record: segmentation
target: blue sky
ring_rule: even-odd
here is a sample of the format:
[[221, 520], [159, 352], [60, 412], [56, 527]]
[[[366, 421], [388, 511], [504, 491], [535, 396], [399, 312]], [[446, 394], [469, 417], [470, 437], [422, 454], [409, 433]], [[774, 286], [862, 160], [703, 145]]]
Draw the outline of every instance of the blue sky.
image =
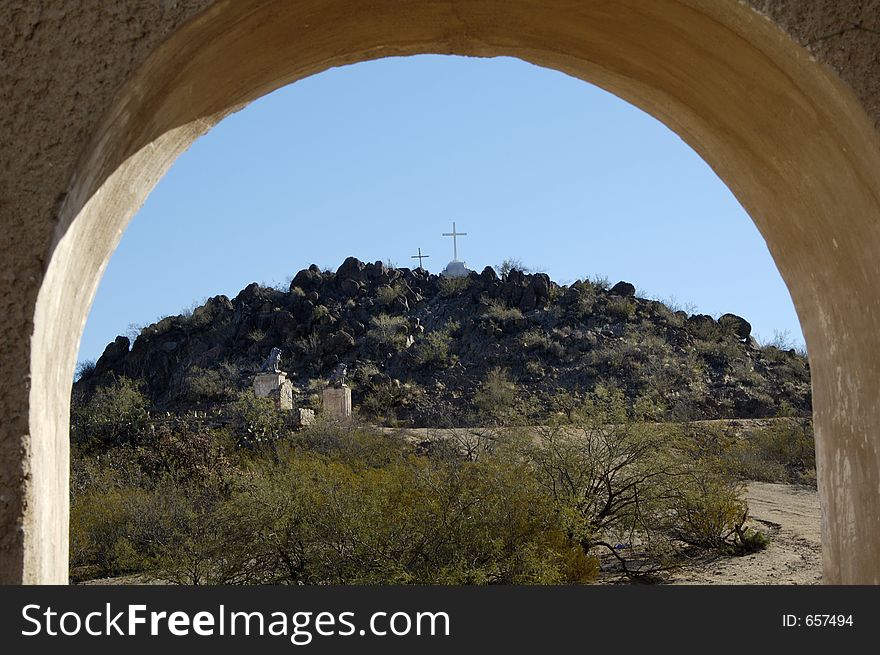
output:
[[184, 153], [154, 190], [125, 233], [100, 285], [82, 340], [79, 360], [96, 359], [114, 337], [221, 293], [232, 297], [250, 282], [282, 283], [311, 263], [335, 269], [347, 255], [411, 266], [417, 248], [430, 255], [424, 267], [438, 273], [453, 255], [450, 239], [441, 236], [454, 222], [469, 235], [459, 241], [460, 258], [477, 270], [513, 257], [565, 284], [594, 274], [634, 283], [642, 295], [676, 301], [704, 314], [734, 312], [748, 318], [758, 335], [769, 340], [775, 331], [788, 332], [795, 343], [804, 342], [791, 299], [760, 234], [726, 186], [680, 138], [645, 113], [602, 90], [565, 75], [508, 58], [484, 59], [438, 56], [387, 59], [334, 69], [278, 90], [223, 121]]

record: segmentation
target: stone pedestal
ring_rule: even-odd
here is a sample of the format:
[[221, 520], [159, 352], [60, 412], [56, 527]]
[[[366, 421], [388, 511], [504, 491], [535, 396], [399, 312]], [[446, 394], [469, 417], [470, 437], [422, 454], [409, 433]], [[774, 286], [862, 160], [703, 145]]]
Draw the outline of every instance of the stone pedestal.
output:
[[293, 410], [293, 384], [287, 378], [286, 373], [280, 372], [278, 373], [270, 372], [268, 373], [259, 373], [255, 376], [253, 386], [254, 394], [258, 397], [263, 397], [270, 398], [274, 401], [277, 408], [284, 410]]
[[323, 406], [325, 411], [331, 416], [335, 418], [349, 418], [352, 414], [351, 388], [344, 384], [341, 388], [328, 387], [323, 390]]
[[301, 408], [293, 409], [293, 423], [295, 427], [301, 428], [313, 425], [315, 420], [315, 412], [311, 409]]

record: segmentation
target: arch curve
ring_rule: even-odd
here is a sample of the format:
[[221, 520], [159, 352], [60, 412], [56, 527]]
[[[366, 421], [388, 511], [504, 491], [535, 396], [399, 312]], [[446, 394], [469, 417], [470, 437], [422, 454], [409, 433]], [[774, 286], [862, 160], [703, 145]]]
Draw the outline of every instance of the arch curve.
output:
[[76, 168], [45, 256], [49, 262], [37, 297], [30, 350], [29, 441], [21, 552], [1, 555], [18, 561], [21, 582], [62, 582], [67, 578], [68, 401], [59, 390], [68, 390], [81, 332], [100, 277], [127, 223], [175, 158], [220, 119], [272, 90], [334, 66], [388, 56], [432, 53], [478, 56], [512, 56], [595, 83], [657, 117], [690, 144], [725, 181], [758, 226], [791, 293], [803, 327], [812, 366], [819, 484], [823, 510], [823, 554], [826, 583], [880, 583], [880, 301], [880, 136], [853, 92], [768, 19], [735, 0], [657, 0], [650, 2], [573, 2], [569, 0], [457, 0], [404, 3], [382, 0], [361, 4], [335, 0], [236, 2], [224, 0], [212, 4], [173, 34], [150, 56], [118, 94]]

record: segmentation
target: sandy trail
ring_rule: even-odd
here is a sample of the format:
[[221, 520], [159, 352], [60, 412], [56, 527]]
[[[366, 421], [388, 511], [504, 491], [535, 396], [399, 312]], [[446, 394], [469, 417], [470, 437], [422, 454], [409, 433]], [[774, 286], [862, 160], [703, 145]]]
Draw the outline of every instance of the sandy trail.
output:
[[719, 557], [693, 563], [675, 573], [670, 583], [678, 584], [821, 584], [821, 566], [820, 512], [817, 491], [811, 488], [791, 485], [751, 482], [747, 488], [747, 498], [751, 516], [750, 525], [769, 534], [772, 540], [767, 550], [741, 557]]

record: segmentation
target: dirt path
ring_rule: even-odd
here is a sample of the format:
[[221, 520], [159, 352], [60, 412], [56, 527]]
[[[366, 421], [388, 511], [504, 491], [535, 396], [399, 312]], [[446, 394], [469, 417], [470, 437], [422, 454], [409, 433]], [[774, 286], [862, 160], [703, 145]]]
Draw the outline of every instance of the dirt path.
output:
[[679, 571], [673, 577], [671, 584], [821, 584], [820, 511], [816, 489], [799, 486], [753, 482], [748, 485], [747, 496], [752, 526], [770, 534], [771, 542], [767, 550], [741, 557], [712, 559], [694, 563]]

